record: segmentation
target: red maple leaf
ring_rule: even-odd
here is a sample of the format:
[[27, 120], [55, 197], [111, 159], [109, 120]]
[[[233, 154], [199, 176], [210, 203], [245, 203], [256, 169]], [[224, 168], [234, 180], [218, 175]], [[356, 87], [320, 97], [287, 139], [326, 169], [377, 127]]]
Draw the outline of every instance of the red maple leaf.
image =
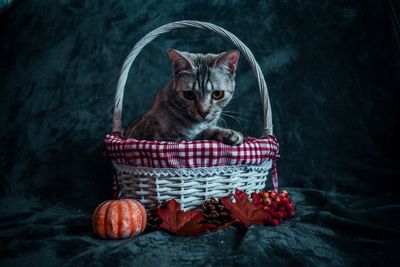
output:
[[223, 205], [231, 211], [231, 217], [240, 223], [241, 223], [247, 228], [251, 226], [252, 224], [256, 224], [260, 225], [264, 223], [268, 218], [268, 214], [264, 211], [262, 202], [261, 197], [257, 194], [252, 194], [253, 200], [251, 203], [248, 199], [248, 195], [244, 192], [243, 192], [236, 188], [234, 196], [235, 202], [234, 204], [230, 198], [222, 198], [221, 201]]
[[192, 211], [182, 212], [180, 205], [177, 201], [173, 199], [168, 201], [163, 209], [158, 208], [158, 214], [163, 221], [160, 227], [165, 229], [172, 233], [177, 235], [188, 236], [197, 236], [201, 233], [215, 226], [205, 223], [200, 223], [205, 220], [202, 211]]

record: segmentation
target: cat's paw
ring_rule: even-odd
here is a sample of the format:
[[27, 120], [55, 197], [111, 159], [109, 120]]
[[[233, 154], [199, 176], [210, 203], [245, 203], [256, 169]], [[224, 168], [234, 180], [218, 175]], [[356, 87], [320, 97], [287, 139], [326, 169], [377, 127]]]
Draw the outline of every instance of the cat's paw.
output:
[[227, 129], [223, 129], [217, 134], [216, 139], [223, 142], [225, 144], [233, 146], [237, 146], [242, 144], [243, 142], [243, 135], [239, 132], [233, 130]]

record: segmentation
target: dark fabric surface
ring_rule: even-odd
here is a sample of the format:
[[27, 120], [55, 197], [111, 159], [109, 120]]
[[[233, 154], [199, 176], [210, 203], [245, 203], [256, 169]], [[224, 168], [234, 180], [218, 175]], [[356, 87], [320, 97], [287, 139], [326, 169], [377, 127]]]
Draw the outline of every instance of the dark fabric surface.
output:
[[[0, 266], [154, 266], [248, 266], [276, 264], [280, 266], [377, 266], [399, 264], [400, 219], [399, 174], [399, 87], [399, 39], [396, 35], [396, 14], [400, 7], [398, 1], [214, 1], [189, 2], [185, 1], [39, 1], [19, 0], [0, 14], [0, 184]], [[233, 228], [195, 238], [176, 237], [161, 231], [143, 234], [133, 240], [107, 241], [96, 238], [91, 232], [90, 215], [101, 201], [111, 198], [112, 167], [103, 157], [103, 137], [110, 131], [114, 90], [123, 60], [137, 40], [152, 29], [165, 23], [182, 19], [196, 19], [215, 23], [235, 33], [253, 52], [266, 76], [272, 104], [275, 132], [282, 149], [278, 167], [282, 188], [288, 189], [297, 205], [297, 217], [276, 227], [252, 227], [246, 232]], [[220, 52], [233, 47], [211, 33], [185, 29], [162, 36], [146, 47], [137, 59], [128, 79], [123, 117], [124, 126], [145, 111], [156, 91], [167, 81], [171, 74], [166, 50], [170, 47], [195, 52]], [[260, 136], [262, 127], [259, 96], [255, 79], [248, 65], [242, 57], [238, 70], [236, 94], [228, 109], [242, 113], [239, 122], [227, 118], [228, 125], [251, 136]]]

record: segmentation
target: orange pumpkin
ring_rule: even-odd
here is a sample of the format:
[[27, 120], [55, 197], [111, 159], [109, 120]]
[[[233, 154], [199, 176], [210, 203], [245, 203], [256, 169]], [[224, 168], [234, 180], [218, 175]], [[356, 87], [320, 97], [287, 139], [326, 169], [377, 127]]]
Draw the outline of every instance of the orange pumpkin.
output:
[[92, 219], [93, 231], [99, 236], [106, 239], [119, 239], [131, 237], [142, 233], [145, 229], [147, 222], [147, 217], [145, 209], [138, 201], [130, 199], [122, 199], [120, 200], [111, 200], [101, 203], [94, 211]]

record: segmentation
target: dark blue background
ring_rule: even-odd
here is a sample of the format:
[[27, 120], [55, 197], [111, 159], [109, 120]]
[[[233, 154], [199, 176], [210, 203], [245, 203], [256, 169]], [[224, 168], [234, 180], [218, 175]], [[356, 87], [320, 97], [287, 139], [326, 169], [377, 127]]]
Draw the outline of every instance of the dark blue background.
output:
[[[395, 24], [400, 6], [398, 1], [87, 1], [38, 1], [20, 0], [0, 14], [0, 152], [1, 232], [0, 255], [6, 265], [29, 264], [41, 258], [50, 265], [58, 265], [68, 260], [68, 264], [135, 263], [152, 264], [162, 257], [165, 264], [232, 265], [246, 265], [272, 263], [316, 266], [392, 262], [400, 259], [394, 254], [400, 234], [398, 224], [400, 211], [397, 182], [399, 178], [399, 55], [400, 49]], [[165, 23], [185, 19], [194, 19], [214, 23], [234, 33], [251, 49], [264, 72], [270, 92], [275, 131], [281, 146], [281, 157], [278, 168], [281, 186], [290, 190], [299, 206], [296, 219], [275, 228], [254, 227], [241, 240], [233, 229], [195, 239], [176, 239], [163, 232], [145, 234], [135, 241], [120, 243], [100, 241], [90, 234], [90, 214], [97, 204], [111, 197], [111, 166], [103, 157], [103, 138], [111, 129], [114, 91], [122, 63], [132, 47], [144, 34]], [[164, 35], [145, 48], [134, 63], [127, 84], [123, 115], [124, 126], [147, 109], [155, 93], [172, 76], [166, 52], [168, 48], [194, 52], [219, 52], [234, 48], [214, 34], [194, 29], [184, 29]], [[226, 119], [231, 127], [252, 136], [261, 136], [261, 108], [256, 81], [248, 64], [242, 58], [238, 70], [235, 96], [228, 109], [241, 113], [239, 122]], [[121, 250], [109, 251], [114, 245]], [[185, 246], [184, 253], [176, 255]]]

